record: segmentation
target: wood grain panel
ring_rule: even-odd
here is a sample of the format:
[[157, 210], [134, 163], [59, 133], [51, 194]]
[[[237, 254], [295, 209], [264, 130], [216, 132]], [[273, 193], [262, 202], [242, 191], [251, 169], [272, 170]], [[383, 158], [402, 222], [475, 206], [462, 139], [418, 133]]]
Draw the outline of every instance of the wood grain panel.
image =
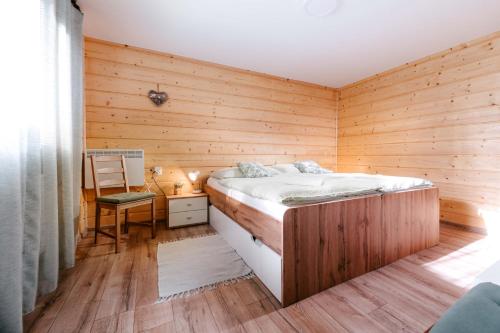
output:
[[222, 212], [238, 223], [241, 227], [248, 231], [252, 236], [261, 241], [277, 253], [281, 255], [282, 251], [282, 223], [261, 212], [234, 199], [229, 197], [207, 185], [204, 189], [208, 194], [210, 203], [216, 207]]
[[384, 196], [369, 196], [369, 197], [347, 200], [343, 203], [345, 212], [343, 225], [345, 250], [345, 273], [347, 277], [352, 278], [381, 267], [382, 237], [383, 233], [382, 226], [382, 205], [381, 198]]
[[434, 245], [439, 241], [439, 223], [432, 224], [427, 221], [435, 221], [439, 220], [438, 201], [438, 189], [434, 188], [424, 191], [418, 191], [418, 190], [385, 194], [382, 198], [382, 208], [383, 238], [382, 247], [383, 249], [382, 266], [413, 253]]
[[445, 51], [399, 67], [341, 88], [339, 108], [338, 171], [378, 173], [429, 178], [440, 188], [441, 202], [441, 218], [451, 222], [483, 228], [490, 222], [498, 222], [498, 213], [500, 194], [500, 137], [500, 32], [457, 46]]
[[286, 306], [338, 284], [377, 269], [404, 257], [437, 244], [439, 240], [439, 212], [438, 189], [433, 187], [392, 193], [386, 193], [298, 207], [289, 209], [285, 214], [283, 221], [283, 251], [282, 302]]
[[320, 237], [319, 262], [318, 272], [319, 278], [319, 286], [320, 290], [326, 289], [333, 285], [336, 285], [345, 280], [345, 269], [344, 264], [346, 261], [346, 252], [344, 248], [344, 217], [346, 213], [342, 205], [320, 205], [319, 231]]
[[223, 105], [236, 106], [274, 111], [305, 114], [310, 113], [320, 117], [331, 118], [330, 110], [334, 102], [325, 100], [321, 105], [315, 105], [311, 102], [299, 101], [288, 98], [277, 100], [275, 96], [280, 94], [270, 94], [268, 90], [262, 89], [264, 94], [255, 94], [247, 93], [248, 88], [243, 92], [239, 89], [227, 89], [232, 87], [220, 81], [218, 85], [214, 86], [212, 81], [208, 81], [201, 78], [191, 77], [190, 82], [186, 82], [169, 72], [161, 73], [156, 70], [151, 70], [124, 65], [120, 66], [110, 62], [101, 62], [96, 66], [99, 60], [93, 60], [86, 63], [86, 73], [89, 82], [96, 90], [134, 95], [144, 95], [148, 90], [149, 85], [159, 84], [161, 88], [167, 89], [172, 93], [172, 98], [211, 103], [218, 101]]
[[318, 85], [295, 81], [284, 78], [275, 77], [268, 75], [221, 65], [214, 66], [214, 64], [193, 59], [140, 48], [132, 47], [125, 45], [110, 43], [103, 43], [103, 41], [90, 38], [86, 38], [85, 49], [86, 55], [90, 58], [108, 60], [118, 63], [128, 64], [136, 66], [185, 74], [195, 75], [202, 78], [219, 79], [230, 84], [236, 83], [265, 88], [274, 91], [278, 91], [290, 93], [298, 95], [331, 99], [336, 94], [333, 90], [327, 87], [319, 87]]
[[[191, 191], [191, 186], [185, 172], [196, 169], [206, 178], [213, 170], [236, 165], [239, 161], [258, 161], [267, 165], [291, 162], [301, 159], [314, 159], [326, 167], [336, 169], [336, 123], [338, 99], [338, 91], [334, 89], [167, 54], [93, 39], [85, 38], [86, 143], [87, 148], [107, 148], [144, 149], [146, 181], [152, 183], [149, 169], [154, 166], [163, 166], [163, 175], [158, 177], [160, 187], [167, 195], [172, 194], [174, 181], [184, 181], [184, 191]], [[147, 97], [148, 90], [157, 88], [157, 83], [161, 91], [166, 91], [170, 99], [160, 107], [155, 106]], [[157, 216], [161, 219], [164, 215], [164, 197], [160, 189], [152, 185], [157, 194]], [[146, 212], [133, 210], [130, 217], [140, 220], [148, 218]], [[103, 224], [112, 221], [113, 215], [103, 211]], [[93, 194], [88, 190], [86, 194], [89, 207], [93, 207]], [[94, 213], [89, 211], [88, 227], [94, 227]]]

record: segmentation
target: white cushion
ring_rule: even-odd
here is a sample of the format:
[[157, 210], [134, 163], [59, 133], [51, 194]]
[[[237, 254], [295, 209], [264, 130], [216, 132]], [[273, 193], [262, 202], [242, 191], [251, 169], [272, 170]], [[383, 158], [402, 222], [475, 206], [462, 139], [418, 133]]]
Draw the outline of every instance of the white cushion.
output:
[[307, 160], [303, 161], [299, 161], [294, 163], [294, 166], [302, 173], [319, 174], [323, 174], [332, 173], [333, 171], [326, 169], [320, 167], [319, 164], [314, 161], [310, 160]]
[[263, 166], [261, 163], [255, 162], [239, 162], [238, 166], [242, 174], [247, 178], [253, 178], [270, 177], [275, 176], [279, 174], [279, 172], [271, 168]]
[[289, 164], [278, 164], [271, 166], [274, 169], [281, 173], [293, 173], [297, 174], [301, 172], [291, 163]]

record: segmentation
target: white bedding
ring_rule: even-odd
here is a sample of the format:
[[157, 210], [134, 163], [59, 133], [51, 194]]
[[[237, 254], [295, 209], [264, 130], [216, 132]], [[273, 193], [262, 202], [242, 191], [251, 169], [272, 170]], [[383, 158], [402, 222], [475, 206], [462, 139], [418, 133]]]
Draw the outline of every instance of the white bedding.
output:
[[250, 197], [260, 199], [286, 207], [301, 204], [314, 203], [334, 200], [349, 197], [386, 192], [390, 192], [432, 185], [430, 181], [418, 178], [375, 175], [371, 175], [359, 173], [299, 174], [284, 173], [273, 177], [251, 178], [229, 178], [217, 180], [218, 185], [244, 194]]

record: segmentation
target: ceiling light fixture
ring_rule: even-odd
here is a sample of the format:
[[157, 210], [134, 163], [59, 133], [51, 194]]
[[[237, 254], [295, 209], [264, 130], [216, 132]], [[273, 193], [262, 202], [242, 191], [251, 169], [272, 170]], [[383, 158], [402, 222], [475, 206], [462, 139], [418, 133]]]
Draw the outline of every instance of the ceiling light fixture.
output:
[[333, 13], [338, 7], [338, 0], [303, 0], [303, 7], [306, 13], [311, 16], [320, 17], [324, 17], [329, 15]]

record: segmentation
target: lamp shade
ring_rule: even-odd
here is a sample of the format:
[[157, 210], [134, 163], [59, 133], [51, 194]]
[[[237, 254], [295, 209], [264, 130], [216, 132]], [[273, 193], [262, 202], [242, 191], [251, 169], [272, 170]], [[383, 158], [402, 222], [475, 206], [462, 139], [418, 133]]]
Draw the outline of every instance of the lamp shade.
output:
[[192, 181], [190, 182], [195, 182], [198, 178], [200, 174], [201, 173], [197, 170], [193, 171], [192, 171], [188, 173], [188, 178]]

